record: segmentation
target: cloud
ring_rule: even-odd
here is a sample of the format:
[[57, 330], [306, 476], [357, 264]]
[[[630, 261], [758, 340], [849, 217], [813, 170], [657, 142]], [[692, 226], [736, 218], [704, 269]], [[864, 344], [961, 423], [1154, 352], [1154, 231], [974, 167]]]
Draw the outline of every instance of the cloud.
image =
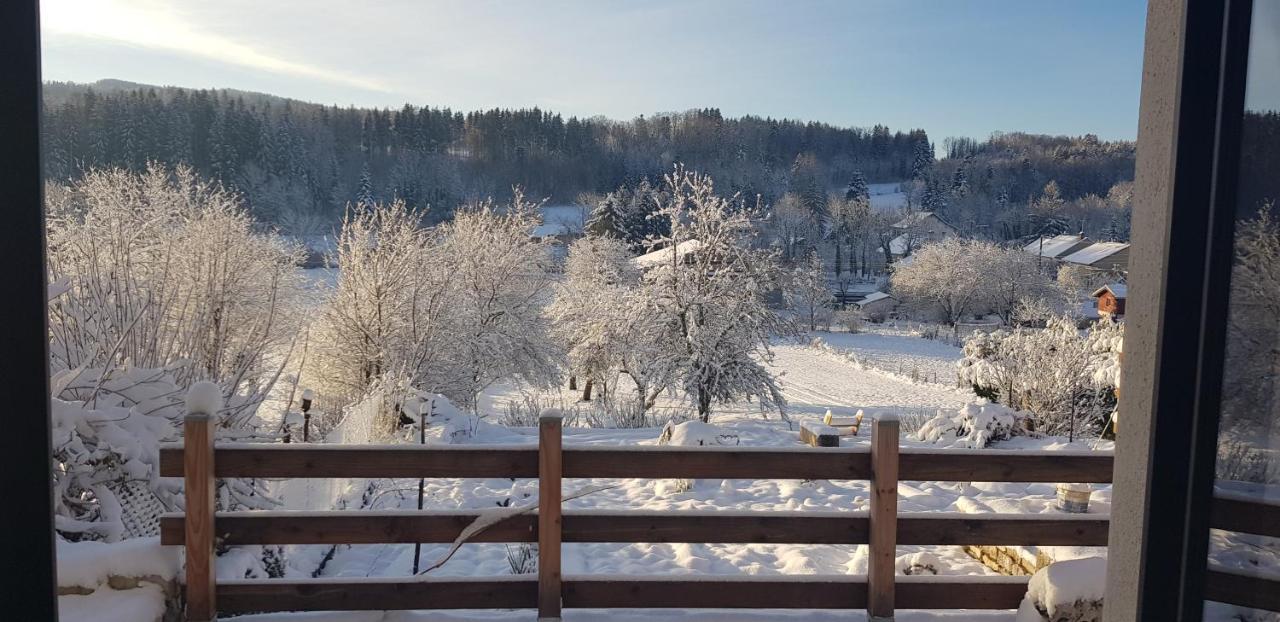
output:
[[371, 91], [390, 92], [389, 88], [378, 81], [272, 55], [218, 34], [202, 31], [168, 4], [146, 0], [41, 0], [42, 31], [47, 35], [62, 35], [112, 41], [134, 46], [182, 53], [267, 72], [309, 78]]

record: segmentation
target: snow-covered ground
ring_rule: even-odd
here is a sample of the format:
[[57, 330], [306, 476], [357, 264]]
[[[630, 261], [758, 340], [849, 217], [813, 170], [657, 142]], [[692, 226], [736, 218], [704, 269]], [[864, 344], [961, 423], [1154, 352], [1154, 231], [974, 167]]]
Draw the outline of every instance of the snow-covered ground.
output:
[[[960, 356], [956, 348], [887, 330], [855, 335], [822, 333], [815, 344], [775, 343], [772, 366], [778, 374], [793, 420], [818, 420], [829, 408], [837, 415], [851, 415], [860, 409], [930, 414], [940, 409], [952, 412], [976, 400], [972, 393], [941, 382], [914, 381], [907, 375], [888, 370], [899, 359], [948, 379], [944, 371]], [[867, 549], [861, 545], [593, 543], [563, 545], [565, 574], [680, 575], [841, 575], [866, 573]], [[852, 512], [868, 510], [869, 493], [866, 481], [698, 480], [689, 490], [665, 480], [566, 480], [566, 494], [598, 487], [603, 489], [565, 503], [568, 510]], [[899, 488], [901, 512], [1054, 512], [1055, 489], [1049, 484], [958, 484], [903, 482]], [[536, 443], [533, 429], [495, 425], [507, 404], [523, 402], [532, 393], [545, 405], [572, 406], [580, 393], [503, 385], [492, 387], [480, 402], [481, 420], [445, 408], [428, 426], [429, 444], [456, 441], [460, 429], [471, 443]], [[537, 480], [494, 479], [428, 479], [424, 488], [427, 509], [479, 509], [536, 504]], [[413, 545], [360, 545], [340, 547], [321, 575], [348, 578], [409, 576], [413, 565]], [[744, 446], [799, 447], [797, 430], [774, 415], [762, 417], [754, 403], [717, 407], [711, 424]], [[508, 575], [513, 571], [505, 544], [467, 544], [433, 574], [440, 576]], [[902, 563], [923, 558], [944, 575], [988, 575], [992, 572], [956, 547], [901, 546], [898, 553]], [[607, 429], [572, 427], [565, 429], [566, 445], [657, 445], [660, 429]], [[415, 508], [418, 480], [377, 481], [372, 509]], [[706, 613], [686, 619], [706, 620], [863, 619], [860, 613]], [[903, 620], [1010, 620], [1011, 613], [902, 615]], [[476, 620], [492, 614], [453, 613], [376, 619]], [[449, 552], [449, 544], [422, 545], [421, 565], [428, 566]], [[687, 411], [688, 407], [678, 395], [662, 396], [658, 412]], [[609, 613], [611, 619], [652, 620], [671, 614], [638, 612], [626, 615]], [[329, 620], [333, 617], [299, 615], [246, 618], [260, 620]], [[1109, 490], [1096, 491], [1092, 511], [1108, 511]], [[319, 559], [308, 547], [294, 547], [293, 559]], [[847, 446], [869, 443], [868, 425], [859, 438], [845, 438]], [[1050, 441], [1023, 442], [1020, 447], [1067, 447]], [[568, 619], [594, 619], [592, 611], [569, 612]], [[903, 438], [904, 446], [924, 446], [921, 442]], [[294, 568], [301, 576], [313, 568]]]
[[870, 203], [873, 210], [877, 212], [896, 212], [906, 206], [906, 195], [901, 189], [901, 184], [897, 182], [879, 183], [867, 184], [870, 196]]
[[[955, 388], [953, 366], [960, 356], [959, 349], [891, 328], [875, 327], [861, 334], [818, 333], [810, 343], [776, 342], [773, 363], [793, 421], [819, 420], [829, 408], [838, 417], [864, 410], [928, 417], [940, 410], [952, 413], [977, 400], [969, 390]], [[568, 575], [863, 575], [867, 567], [866, 545], [573, 543], [564, 545], [564, 572]], [[598, 491], [564, 502], [568, 510], [745, 511], [836, 513], [867, 511], [870, 497], [867, 482], [843, 480], [699, 480], [688, 488], [671, 480], [565, 480], [565, 495], [598, 487]], [[900, 512], [1054, 513], [1055, 490], [1052, 484], [1011, 484], [904, 482], [899, 486]], [[442, 403], [428, 426], [428, 443], [536, 443], [535, 429], [498, 425], [507, 406], [534, 397], [545, 405], [573, 407], [581, 392], [558, 389], [536, 391], [509, 384], [492, 386], [481, 399], [479, 419]], [[282, 481], [277, 489], [291, 509], [415, 509], [418, 480], [344, 481]], [[537, 504], [537, 480], [487, 479], [430, 479], [425, 482], [425, 508], [434, 510], [479, 509]], [[774, 415], [762, 416], [756, 404], [738, 403], [716, 407], [711, 424], [743, 447], [799, 447], [798, 426]], [[404, 577], [412, 574], [413, 544], [339, 546], [318, 575], [325, 577]], [[463, 545], [452, 558], [430, 574], [437, 576], [513, 575], [509, 554], [519, 547], [479, 543]], [[534, 619], [533, 612], [407, 612], [391, 614], [281, 614], [244, 617], [245, 621], [416, 620]], [[925, 562], [942, 575], [988, 575], [993, 573], [956, 547], [900, 546], [899, 563]], [[566, 445], [656, 446], [661, 428], [617, 429], [567, 427]], [[679, 613], [688, 620], [864, 620], [860, 612], [717, 612]], [[288, 546], [289, 576], [305, 579], [318, 569], [329, 547]], [[936, 612], [899, 615], [899, 620], [1013, 620], [1013, 613]], [[1090, 449], [1089, 443], [1069, 444], [1053, 439], [1014, 439], [1003, 447], [1033, 449]], [[679, 395], [663, 395], [656, 410], [661, 415], [690, 414], [689, 403]], [[671, 612], [608, 612], [609, 620], [650, 620], [670, 618]], [[424, 568], [447, 555], [449, 544], [423, 544], [420, 556]], [[1095, 490], [1090, 512], [1109, 512], [1109, 487]], [[870, 426], [864, 426], [860, 437], [843, 439], [846, 445], [868, 445]], [[566, 620], [598, 619], [602, 612], [570, 611]], [[232, 555], [221, 560], [223, 577], [239, 572]], [[79, 597], [62, 603], [66, 612], [92, 607]], [[1062, 550], [1062, 557], [1080, 557], [1091, 552]], [[903, 446], [926, 446], [904, 436]]]

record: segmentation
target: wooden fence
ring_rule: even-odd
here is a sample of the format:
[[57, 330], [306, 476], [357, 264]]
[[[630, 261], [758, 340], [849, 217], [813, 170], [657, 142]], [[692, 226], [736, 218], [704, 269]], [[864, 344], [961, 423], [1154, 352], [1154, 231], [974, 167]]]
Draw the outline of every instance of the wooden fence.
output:
[[[1107, 518], [1094, 515], [1039, 515], [919, 513], [897, 514], [897, 481], [1110, 483], [1112, 455], [1100, 452], [936, 451], [899, 450], [897, 421], [875, 421], [871, 448], [561, 448], [561, 420], [547, 417], [540, 422], [538, 446], [471, 446], [213, 445], [209, 418], [193, 415], [186, 418], [186, 446], [169, 446], [161, 450], [161, 475], [186, 478], [186, 513], [162, 518], [162, 544], [186, 545], [187, 620], [206, 621], [221, 613], [341, 610], [538, 608], [540, 618], [557, 618], [562, 608], [748, 608], [865, 609], [874, 617], [892, 617], [894, 609], [1014, 609], [1024, 594], [1027, 577], [895, 576], [896, 545], [1107, 545]], [[475, 511], [433, 511], [213, 512], [214, 479], [235, 477], [296, 478], [538, 477], [538, 512], [511, 517], [470, 538], [469, 542], [538, 542], [538, 575], [465, 578], [406, 577], [402, 578], [213, 581], [214, 541], [224, 545], [277, 544], [451, 543], [481, 514]], [[868, 544], [870, 556], [867, 576], [743, 577], [658, 577], [560, 576], [561, 542]], [[561, 511], [561, 478], [868, 479], [872, 490], [869, 512]]]

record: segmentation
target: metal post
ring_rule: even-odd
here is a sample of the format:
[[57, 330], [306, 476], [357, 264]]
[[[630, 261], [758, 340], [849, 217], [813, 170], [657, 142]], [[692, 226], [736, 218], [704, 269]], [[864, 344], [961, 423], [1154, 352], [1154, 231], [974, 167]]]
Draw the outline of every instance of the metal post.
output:
[[[429, 403], [429, 407], [426, 409], [419, 407], [419, 439], [420, 445], [425, 445], [425, 423], [429, 410], [433, 415], [434, 411], [434, 398]], [[424, 508], [425, 478], [420, 478], [418, 486], [417, 509], [421, 512]], [[415, 543], [413, 566], [413, 574], [416, 576], [419, 572], [421, 543]]]

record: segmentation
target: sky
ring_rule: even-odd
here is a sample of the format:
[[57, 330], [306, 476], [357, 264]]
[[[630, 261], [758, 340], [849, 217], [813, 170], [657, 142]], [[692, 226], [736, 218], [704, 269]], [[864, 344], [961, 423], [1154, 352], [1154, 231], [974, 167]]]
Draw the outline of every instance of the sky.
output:
[[660, 0], [647, 2], [612, 0], [467, 1], [205, 0], [41, 0], [44, 79], [87, 83], [104, 78], [198, 88], [239, 88], [326, 104], [395, 107], [408, 103], [462, 109], [537, 106], [571, 116], [629, 119], [641, 114], [713, 107], [732, 117], [747, 114], [821, 121], [842, 126], [924, 128], [936, 142], [947, 136], [986, 137], [996, 131], [1099, 135], [1105, 139], [1134, 139], [1136, 132], [1146, 7], [1144, 0], [1077, 0], [1069, 2], [1030, 0]]

